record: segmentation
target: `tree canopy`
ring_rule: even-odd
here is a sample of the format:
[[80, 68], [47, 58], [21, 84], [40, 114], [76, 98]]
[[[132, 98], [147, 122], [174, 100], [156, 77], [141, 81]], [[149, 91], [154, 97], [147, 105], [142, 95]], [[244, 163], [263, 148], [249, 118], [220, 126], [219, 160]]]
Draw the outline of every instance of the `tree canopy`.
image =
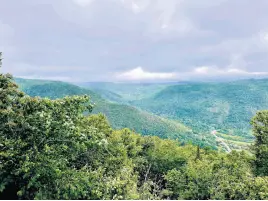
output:
[[47, 98], [31, 97], [19, 90], [11, 75], [0, 73], [0, 198], [23, 199], [268, 199], [267, 154], [267, 143], [268, 117], [267, 112], [261, 112], [252, 120], [256, 141], [254, 145], [255, 155], [251, 155], [243, 151], [241, 152], [233, 151], [229, 154], [207, 148], [203, 149], [190, 144], [183, 145], [177, 141], [150, 136], [142, 136], [129, 129], [113, 130], [104, 114], [93, 114], [85, 115], [92, 111], [93, 107], [88, 96], [75, 96], [52, 100]]

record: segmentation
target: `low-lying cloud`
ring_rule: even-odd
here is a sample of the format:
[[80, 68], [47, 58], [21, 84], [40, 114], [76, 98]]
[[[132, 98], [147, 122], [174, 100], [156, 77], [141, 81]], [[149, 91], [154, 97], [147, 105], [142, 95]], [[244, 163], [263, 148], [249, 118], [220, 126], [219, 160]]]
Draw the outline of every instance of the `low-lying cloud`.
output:
[[260, 76], [268, 76], [268, 72], [250, 72], [245, 70], [234, 68], [228, 68], [222, 69], [218, 67], [212, 66], [200, 66], [202, 67], [197, 67], [192, 70], [193, 71], [183, 72], [171, 72], [173, 73], [165, 72], [151, 72], [145, 71], [142, 67], [138, 67], [129, 71], [118, 73], [117, 72], [115, 76], [117, 80], [122, 81], [142, 81], [146, 80], [163, 81], [163, 80], [168, 81], [182, 81], [199, 79], [218, 78], [245, 78], [250, 77], [257, 78]]
[[142, 67], [138, 67], [134, 69], [129, 71], [117, 74], [116, 77], [117, 79], [127, 81], [147, 80], [162, 80], [162, 79], [166, 80], [175, 78], [176, 74], [172, 73], [166, 73], [154, 72], [150, 72], [144, 71]]
[[198, 67], [194, 69], [193, 74], [207, 76], [222, 76], [233, 75], [240, 76], [247, 75], [245, 76], [254, 75], [268, 75], [268, 72], [250, 72], [245, 70], [234, 68], [230, 68], [222, 69], [217, 67], [213, 67], [203, 66], [202, 67]]

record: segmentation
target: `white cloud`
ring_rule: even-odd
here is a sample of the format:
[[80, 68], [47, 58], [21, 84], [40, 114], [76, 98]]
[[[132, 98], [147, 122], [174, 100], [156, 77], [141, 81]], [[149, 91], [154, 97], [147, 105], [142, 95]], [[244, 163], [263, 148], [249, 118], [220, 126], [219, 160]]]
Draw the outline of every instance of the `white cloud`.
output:
[[190, 80], [198, 78], [198, 79], [213, 78], [222, 77], [220, 78], [243, 77], [268, 76], [268, 72], [250, 72], [242, 69], [232, 68], [224, 68], [224, 69], [214, 66], [200, 66], [202, 67], [197, 67], [192, 70], [193, 71], [183, 72], [178, 72], [168, 73], [148, 72], [143, 70], [142, 67], [138, 67], [129, 71], [116, 74], [116, 78], [119, 80], [124, 81], [152, 81], [163, 80], [167, 81], [182, 80]]
[[210, 68], [206, 66], [201, 66], [203, 67], [198, 67], [194, 69], [194, 72], [198, 74], [207, 74], [208, 73]]
[[96, 0], [73, 0], [74, 3], [82, 7], [88, 6], [94, 2]]
[[127, 80], [131, 81], [136, 80], [149, 80], [160, 79], [164, 79], [166, 80], [171, 79], [175, 77], [175, 74], [171, 73], [165, 73], [151, 72], [147, 72], [142, 69], [142, 67], [138, 67], [134, 69], [129, 71], [117, 74], [116, 77], [120, 80]]
[[[55, 11], [64, 19], [80, 25], [86, 28], [92, 29], [92, 24], [98, 24], [98, 22], [102, 22], [98, 26], [108, 31], [107, 27], [101, 27], [104, 24], [110, 24], [124, 30], [134, 26], [138, 31], [142, 29], [143, 35], [149, 38], [155, 37], [164, 38], [184, 36], [190, 33], [200, 31], [193, 22], [183, 11], [185, 3], [185, 0], [167, 0], [169, 1], [161, 0], [71, 0], [72, 3], [62, 0], [61, 3], [53, 4]], [[93, 4], [95, 6], [88, 6]], [[77, 5], [79, 6], [72, 6]]]
[[134, 2], [133, 1], [131, 7], [133, 12], [136, 13], [142, 12], [141, 11], [142, 9]]
[[224, 68], [224, 69], [217, 67], [213, 67], [205, 66], [207, 67], [201, 66], [203, 67], [196, 67], [192, 72], [188, 73], [185, 73], [189, 75], [189, 76], [193, 75], [206, 76], [216, 76], [214, 77], [221, 76], [245, 76], [264, 75], [268, 75], [268, 72], [250, 72], [242, 69], [234, 68]]
[[[268, 24], [267, 0], [259, 0], [257, 5], [254, 1], [236, 0], [133, 0], [42, 0], [37, 1], [31, 0], [24, 0], [14, 4], [10, 1], [4, 1], [0, 8], [0, 51], [4, 52], [4, 62], [3, 71], [12, 73], [16, 75], [33, 76], [46, 76], [57, 77], [68, 76], [87, 81], [109, 81], [114, 79], [113, 75], [123, 66], [130, 66], [125, 71], [126, 78], [130, 80], [168, 80], [192, 78], [222, 77], [244, 77], [267, 76], [268, 54]], [[141, 68], [132, 69], [138, 64], [147, 68]], [[17, 16], [7, 11], [11, 8]]]
[[144, 11], [148, 8], [149, 5], [151, 0], [121, 0], [121, 2], [126, 8], [131, 10], [133, 13], [138, 14]]

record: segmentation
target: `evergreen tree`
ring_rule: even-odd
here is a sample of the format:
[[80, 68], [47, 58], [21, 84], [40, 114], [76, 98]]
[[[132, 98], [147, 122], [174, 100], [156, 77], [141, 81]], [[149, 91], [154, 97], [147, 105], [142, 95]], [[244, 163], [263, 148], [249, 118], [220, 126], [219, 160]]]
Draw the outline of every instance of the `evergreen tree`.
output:
[[201, 159], [200, 146], [198, 144], [197, 148], [195, 161], [200, 160]]

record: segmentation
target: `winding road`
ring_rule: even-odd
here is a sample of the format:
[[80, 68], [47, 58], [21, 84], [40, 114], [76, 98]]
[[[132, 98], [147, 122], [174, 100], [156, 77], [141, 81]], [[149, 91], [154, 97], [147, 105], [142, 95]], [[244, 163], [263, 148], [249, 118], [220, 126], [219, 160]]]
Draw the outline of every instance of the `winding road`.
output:
[[217, 142], [221, 143], [226, 149], [227, 152], [230, 153], [232, 151], [230, 147], [225, 143], [223, 138], [219, 137], [215, 134], [217, 134], [217, 132], [218, 131], [214, 130], [210, 133], [214, 136], [215, 136]]

